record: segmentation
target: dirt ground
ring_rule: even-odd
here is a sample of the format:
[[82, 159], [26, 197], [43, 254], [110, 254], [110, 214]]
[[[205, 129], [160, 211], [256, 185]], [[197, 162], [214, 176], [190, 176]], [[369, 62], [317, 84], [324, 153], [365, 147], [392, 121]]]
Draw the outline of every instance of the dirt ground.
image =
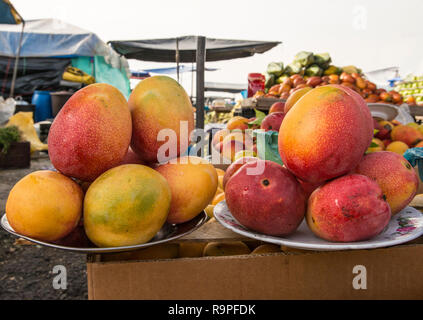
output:
[[[13, 299], [25, 299], [29, 300], [36, 299], [87, 299], [86, 260], [86, 255], [68, 252], [34, 245], [22, 244], [16, 242], [17, 238], [0, 229], [0, 300]], [[31, 168], [26, 169], [0, 170], [0, 214], [3, 215], [5, 211], [5, 206], [8, 194], [13, 185], [21, 178], [27, 174], [33, 171], [52, 168], [51, 164], [48, 158], [31, 160]], [[61, 265], [65, 266], [67, 274], [67, 288], [63, 290], [53, 288], [53, 278], [57, 275], [52, 273], [54, 265]]]

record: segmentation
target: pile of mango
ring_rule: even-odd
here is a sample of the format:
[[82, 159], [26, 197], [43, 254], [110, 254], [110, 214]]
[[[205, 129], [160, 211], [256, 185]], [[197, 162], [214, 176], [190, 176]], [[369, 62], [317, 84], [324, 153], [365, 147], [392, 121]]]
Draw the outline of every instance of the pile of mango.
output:
[[397, 153], [401, 155], [410, 148], [419, 147], [423, 147], [423, 125], [420, 125], [414, 122], [403, 125], [395, 120], [390, 121], [374, 119], [374, 129], [375, 127], [374, 135], [371, 146], [367, 149], [366, 153], [370, 153], [380, 151], [389, 151]]
[[[50, 129], [48, 140], [49, 157], [55, 169], [32, 172], [17, 182], [10, 192], [6, 204], [6, 215], [11, 226], [17, 233], [40, 240], [64, 245], [110, 247], [138, 245], [150, 241], [165, 223], [178, 224], [191, 220], [203, 211], [215, 196], [218, 183], [217, 171], [207, 160], [198, 157], [184, 156], [189, 144], [189, 134], [194, 130], [194, 120], [191, 102], [185, 90], [174, 79], [164, 76], [154, 76], [141, 81], [133, 91], [128, 102], [117, 88], [107, 84], [92, 84], [76, 92], [66, 103], [56, 117]], [[159, 138], [164, 131], [171, 136]]]
[[257, 148], [255, 140], [250, 132], [246, 131], [248, 129], [258, 128], [254, 125], [250, 125], [254, 122], [255, 118], [248, 119], [240, 116], [235, 116], [228, 121], [225, 128], [214, 133], [211, 144], [213, 149], [212, 154], [217, 151], [222, 159], [222, 163], [235, 161], [239, 157], [247, 155], [255, 156], [257, 153]]
[[[378, 129], [367, 105], [363, 98], [354, 89], [338, 84], [331, 84], [310, 89], [299, 98], [288, 111], [284, 107], [285, 115], [278, 131], [278, 150], [283, 166], [274, 161], [258, 159], [245, 160], [238, 169], [233, 167], [238, 164], [234, 161], [227, 169], [223, 179], [226, 204], [233, 217], [244, 227], [262, 234], [281, 237], [293, 234], [304, 220], [311, 231], [318, 237], [331, 242], [351, 242], [368, 240], [381, 233], [388, 224], [393, 215], [397, 214], [409, 204], [417, 192], [419, 181], [415, 171], [410, 163], [401, 155], [394, 152], [384, 151], [365, 154], [372, 145], [375, 131], [379, 136], [388, 134], [384, 139], [404, 143], [409, 147], [415, 146], [423, 140], [423, 136], [417, 129], [397, 123], [395, 127], [388, 130], [382, 126]], [[230, 171], [234, 172], [228, 179], [224, 179]]]
[[[305, 88], [313, 88], [323, 86], [330, 84], [339, 84], [350, 88], [357, 92], [368, 103], [384, 102], [397, 105], [401, 105], [404, 101], [402, 96], [396, 90], [387, 91], [382, 88], [377, 88], [375, 84], [365, 79], [364, 76], [357, 73], [348, 74], [347, 72], [343, 72], [339, 75], [333, 74], [326, 76], [314, 76], [310, 77], [297, 74], [287, 77], [285, 77], [282, 83], [271, 86], [266, 92], [262, 91], [257, 91], [253, 97], [263, 97], [287, 100], [295, 91]], [[414, 103], [410, 100], [405, 101], [410, 104]]]
[[242, 157], [256, 157], [258, 153], [257, 150], [257, 140], [253, 133], [253, 129], [260, 129], [264, 131], [274, 131], [278, 132], [286, 113], [301, 96], [307, 92], [309, 88], [304, 88], [301, 90], [297, 90], [286, 103], [276, 102], [271, 106], [267, 115], [261, 111], [255, 110], [256, 116], [248, 119], [240, 116], [235, 116], [229, 119], [225, 128], [214, 133], [211, 144], [214, 152], [215, 150], [221, 155], [222, 159], [230, 160], [232, 162]]
[[[360, 94], [367, 103], [371, 103], [384, 102], [399, 105], [404, 102], [403, 96], [398, 92], [394, 90], [388, 91], [381, 88], [377, 88], [375, 84], [365, 79], [364, 75], [360, 69], [354, 66], [338, 67], [331, 65], [331, 59], [328, 53], [318, 54], [302, 51], [295, 56], [294, 62], [286, 66], [281, 62], [273, 62], [268, 65], [265, 77], [266, 77], [265, 90], [255, 92], [254, 98], [262, 97], [282, 99], [286, 100], [295, 91], [306, 87], [313, 88], [331, 84], [339, 84], [350, 88]], [[410, 98], [406, 102], [411, 105], [416, 103]]]
[[218, 185], [214, 198], [206, 208], [205, 211], [210, 218], [213, 218], [214, 207], [221, 201], [225, 200], [225, 194], [223, 188], [223, 180], [225, 173], [225, 171], [221, 169], [217, 168], [216, 167], [216, 171], [218, 176]]
[[193, 258], [219, 256], [253, 255], [270, 254], [275, 253], [292, 254], [303, 253], [308, 251], [265, 243], [258, 241], [215, 241], [213, 242], [186, 242], [162, 244], [135, 251], [120, 253], [110, 254], [102, 256], [102, 261], [106, 262], [128, 260], [157, 260], [183, 258]]
[[[286, 65], [282, 62], [272, 62], [268, 64], [265, 76], [266, 82], [265, 87], [269, 89], [272, 85], [282, 83], [285, 79], [285, 78], [296, 74], [309, 77], [335, 74], [339, 74], [344, 70], [331, 64], [332, 60], [328, 53], [314, 54], [311, 52], [302, 51], [297, 53], [292, 63]], [[353, 72], [357, 72], [361, 73], [361, 70], [351, 66], [349, 68], [353, 68]]]

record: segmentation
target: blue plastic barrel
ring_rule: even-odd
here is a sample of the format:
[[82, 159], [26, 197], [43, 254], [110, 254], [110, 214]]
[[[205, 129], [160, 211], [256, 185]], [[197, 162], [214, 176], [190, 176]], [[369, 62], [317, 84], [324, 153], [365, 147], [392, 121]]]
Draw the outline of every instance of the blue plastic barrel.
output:
[[37, 122], [42, 121], [47, 119], [52, 118], [52, 108], [50, 92], [48, 91], [35, 91], [32, 98], [32, 102], [35, 106], [35, 113], [34, 118], [36, 123]]

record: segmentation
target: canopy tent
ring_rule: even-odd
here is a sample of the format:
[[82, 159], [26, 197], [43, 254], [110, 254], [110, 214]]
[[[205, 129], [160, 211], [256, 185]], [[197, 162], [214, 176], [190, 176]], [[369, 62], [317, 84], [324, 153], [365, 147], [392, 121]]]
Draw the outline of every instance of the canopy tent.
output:
[[[374, 83], [379, 87], [383, 88], [388, 90], [390, 85], [388, 85], [392, 82], [400, 80], [399, 73], [399, 67], [390, 67], [364, 72], [367, 78]], [[393, 82], [392, 85], [393, 87]]]
[[0, 24], [18, 24], [22, 23], [22, 19], [16, 10], [10, 2], [9, 0], [0, 0]]
[[[176, 51], [176, 43], [178, 40], [179, 54], [179, 62], [183, 63], [192, 62], [196, 62], [197, 36], [182, 36], [184, 37], [162, 39], [123, 41], [111, 41], [109, 42], [115, 50], [129, 59], [134, 59], [146, 61], [161, 62], [175, 62]], [[277, 45], [281, 42], [252, 41], [206, 38], [206, 61], [220, 61], [252, 56], [257, 53], [264, 53]]]
[[225, 92], [232, 93], [239, 93], [247, 89], [245, 84], [241, 84], [227, 83], [207, 82], [205, 84], [205, 91]]
[[12, 24], [0, 24], [0, 53], [1, 59], [9, 59], [16, 56], [19, 48], [20, 48], [20, 57], [24, 59], [35, 58], [41, 59], [46, 58], [54, 58], [71, 59], [72, 65], [95, 77], [96, 82], [103, 82], [112, 84], [122, 91], [127, 97], [130, 93], [129, 78], [130, 74], [129, 70], [129, 66], [125, 58], [119, 55], [110, 47], [103, 42], [96, 34], [56, 19], [43, 19], [37, 20], [26, 21], [24, 31], [22, 35], [22, 43], [20, 47], [19, 42], [22, 30], [21, 26]]
[[[178, 67], [169, 67], [167, 68], [162, 68], [144, 69], [143, 71], [151, 73], [164, 74], [176, 74], [177, 72]], [[183, 65], [179, 66], [179, 71], [180, 73], [191, 72], [195, 72], [196, 70], [197, 69], [193, 66], [190, 66]], [[219, 69], [215, 68], [205, 68], [205, 71], [216, 71]]]
[[181, 63], [196, 62], [197, 83], [196, 106], [196, 128], [204, 128], [204, 81], [205, 61], [217, 61], [234, 59], [252, 56], [257, 53], [264, 53], [281, 43], [279, 42], [236, 40], [207, 38], [200, 36], [182, 36], [184, 37], [161, 39], [117, 41], [110, 41], [111, 46], [119, 53], [130, 59], [158, 62], [172, 62]]

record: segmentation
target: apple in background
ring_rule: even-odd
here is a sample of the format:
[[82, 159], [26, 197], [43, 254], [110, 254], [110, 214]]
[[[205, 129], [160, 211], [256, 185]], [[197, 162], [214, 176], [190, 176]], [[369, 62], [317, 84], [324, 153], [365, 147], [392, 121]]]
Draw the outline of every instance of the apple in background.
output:
[[222, 143], [222, 149], [221, 153], [223, 157], [229, 160], [232, 162], [235, 160], [235, 156], [237, 152], [244, 150], [244, 144], [241, 142], [237, 140], [227, 140]]
[[277, 102], [273, 104], [272, 105], [269, 110], [269, 114], [276, 112], [284, 112], [285, 104], [284, 102]]
[[379, 123], [380, 120], [378, 120], [375, 118], [373, 118], [373, 121], [374, 129], [379, 131], [383, 128], [382, 127]]
[[382, 140], [388, 139], [390, 138], [390, 134], [394, 126], [391, 122], [383, 120], [378, 122], [379, 126], [379, 132], [376, 133], [375, 137], [376, 137]]
[[212, 145], [214, 146], [218, 144], [219, 142], [223, 142], [223, 139], [232, 132], [229, 131], [231, 130], [225, 129], [224, 129], [217, 131], [214, 135], [212, 141]]
[[391, 139], [386, 139], [382, 140], [383, 144], [384, 142], [385, 148], [390, 144], [393, 142], [392, 141]]
[[274, 131], [279, 132], [280, 127], [285, 116], [285, 113], [281, 112], [275, 112], [266, 116], [263, 120], [260, 128], [266, 131]]

